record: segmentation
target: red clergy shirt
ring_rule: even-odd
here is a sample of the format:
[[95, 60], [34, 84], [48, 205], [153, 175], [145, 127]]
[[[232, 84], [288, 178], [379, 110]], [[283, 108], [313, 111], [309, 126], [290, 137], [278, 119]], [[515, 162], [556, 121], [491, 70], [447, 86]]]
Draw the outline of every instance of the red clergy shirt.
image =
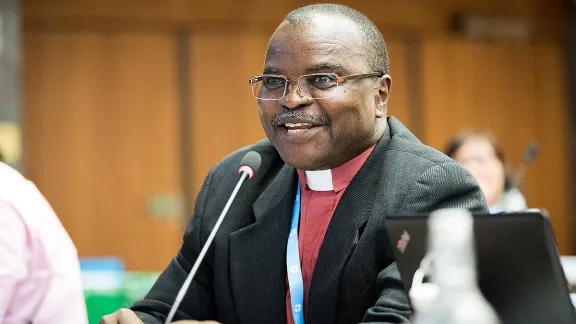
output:
[[[305, 315], [307, 314], [308, 296], [314, 268], [317, 260], [318, 254], [332, 216], [346, 188], [364, 163], [375, 147], [372, 146], [357, 157], [336, 168], [332, 169], [332, 183], [334, 190], [326, 191], [318, 191], [310, 189], [306, 183], [306, 173], [302, 170], [297, 170], [301, 189], [301, 209], [299, 229], [299, 250], [301, 267], [304, 290], [304, 297]], [[287, 281], [286, 307], [287, 313], [287, 324], [294, 324], [291, 308], [290, 294]]]

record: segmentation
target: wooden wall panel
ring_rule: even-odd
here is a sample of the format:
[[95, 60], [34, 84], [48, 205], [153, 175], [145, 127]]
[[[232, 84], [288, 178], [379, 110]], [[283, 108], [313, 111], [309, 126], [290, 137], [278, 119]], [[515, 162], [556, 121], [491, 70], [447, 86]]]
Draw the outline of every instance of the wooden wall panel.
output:
[[[78, 26], [95, 26], [110, 28], [110, 22], [129, 25], [140, 25], [177, 28], [182, 24], [192, 24], [199, 27], [205, 25], [216, 26], [221, 29], [235, 30], [251, 24], [275, 25], [291, 10], [300, 6], [319, 2], [312, 0], [283, 0], [272, 3], [262, 0], [221, 0], [217, 1], [185, 0], [148, 1], [138, 0], [101, 0], [97, 1], [85, 0], [23, 0], [23, 21], [26, 28], [35, 28], [39, 26], [65, 26], [71, 24]], [[531, 22], [536, 38], [561, 39], [565, 28], [560, 17], [563, 13], [562, 0], [510, 0], [506, 1], [496, 0], [406, 0], [402, 1], [360, 0], [343, 0], [334, 2], [351, 6], [366, 14], [378, 24], [391, 26], [395, 29], [415, 31], [422, 35], [447, 35], [453, 13], [476, 13], [494, 15], [498, 14], [521, 18]]]
[[260, 123], [255, 99], [252, 95], [248, 82], [250, 76], [261, 72], [268, 36], [262, 33], [253, 33], [241, 35], [231, 35], [223, 33], [199, 33], [192, 36], [190, 40], [191, 47], [192, 103], [192, 127], [191, 135], [194, 159], [194, 174], [195, 192], [199, 189], [206, 174], [212, 165], [240, 147], [254, 143], [265, 136]]
[[[230, 0], [211, 2], [192, 0], [145, 1], [23, 0], [24, 100], [25, 173], [36, 182], [55, 208], [78, 247], [81, 255], [118, 255], [126, 259], [129, 268], [161, 270], [180, 245], [183, 221], [150, 218], [146, 205], [149, 197], [155, 194], [180, 195], [178, 84], [179, 50], [175, 35], [189, 31], [190, 119], [191, 172], [194, 197], [211, 166], [239, 147], [250, 144], [264, 137], [247, 79], [261, 70], [268, 38], [282, 17], [293, 8], [313, 2], [306, 0], [284, 0], [271, 5], [263, 0]], [[396, 1], [361, 0], [357, 1], [340, 1], [364, 12], [380, 26], [388, 43], [393, 83], [388, 113], [397, 117], [428, 144], [441, 149], [449, 138], [463, 128], [472, 127], [487, 129], [499, 136], [513, 167], [521, 161], [524, 146], [534, 139], [541, 143], [541, 154], [528, 172], [523, 188], [531, 205], [547, 208], [550, 212], [562, 253], [574, 253], [568, 211], [567, 153], [566, 108], [563, 76], [561, 0], [501, 0], [422, 0]], [[450, 17], [456, 12], [503, 14], [524, 18], [536, 24], [535, 39], [538, 44], [497, 44], [475, 43], [452, 37], [449, 29]]]
[[445, 144], [447, 139], [462, 129], [469, 127], [482, 127], [497, 133], [506, 148], [511, 144], [519, 145], [517, 153], [509, 152], [512, 164], [520, 162], [523, 145], [534, 139], [534, 113], [535, 85], [533, 79], [533, 58], [531, 45], [510, 45], [463, 42], [427, 42], [424, 48], [423, 80], [424, 86], [424, 114], [427, 121], [425, 127], [426, 140], [433, 146], [440, 147]]
[[532, 196], [535, 203], [545, 206], [550, 212], [559, 246], [564, 248], [562, 252], [572, 254], [576, 253], [574, 205], [572, 200], [574, 193], [573, 184], [570, 180], [569, 142], [575, 139], [570, 137], [569, 122], [566, 66], [565, 63], [564, 50], [558, 46], [552, 45], [540, 45], [535, 48], [534, 77], [536, 87], [534, 91], [535, 97], [535, 117], [537, 125], [535, 130], [541, 144], [540, 149], [540, 154], [531, 174], [536, 180], [529, 184], [534, 192]]
[[564, 98], [561, 54], [562, 48], [557, 45], [507, 44], [490, 44], [454, 41], [430, 41], [425, 43], [423, 55], [423, 110], [425, 123], [424, 142], [443, 151], [448, 140], [459, 132], [466, 129], [477, 129], [491, 132], [499, 139], [512, 167], [517, 167], [522, 160], [526, 145], [536, 140], [541, 148], [540, 155], [528, 171], [522, 187], [528, 201], [529, 207], [544, 208], [549, 211], [561, 253], [574, 253], [571, 241], [567, 204], [568, 187], [567, 180], [568, 171], [565, 151], [567, 146], [566, 104]]
[[418, 62], [413, 62], [409, 59], [412, 57], [408, 52], [407, 40], [393, 38], [395, 39], [387, 39], [387, 45], [390, 62], [390, 74], [392, 78], [392, 82], [391, 93], [388, 105], [388, 115], [396, 117], [406, 126], [410, 128], [415, 127], [415, 122], [409, 96], [411, 91], [408, 79], [408, 64], [418, 64]]
[[179, 195], [179, 177], [174, 52], [173, 40], [168, 36], [153, 36], [77, 32], [72, 33], [28, 33], [24, 34], [25, 85], [24, 125], [26, 132], [26, 168], [28, 176], [35, 182], [52, 204], [77, 246], [81, 256], [116, 255], [124, 259], [129, 269], [162, 270], [181, 243], [182, 221], [151, 219], [147, 209], [148, 198], [156, 194]]

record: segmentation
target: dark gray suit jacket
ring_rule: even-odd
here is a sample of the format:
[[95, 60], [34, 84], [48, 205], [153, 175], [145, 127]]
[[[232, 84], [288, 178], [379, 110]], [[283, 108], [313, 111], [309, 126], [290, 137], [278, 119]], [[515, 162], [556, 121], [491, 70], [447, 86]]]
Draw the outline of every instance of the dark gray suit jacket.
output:
[[[477, 211], [487, 211], [484, 197], [472, 176], [446, 156], [423, 144], [393, 117], [388, 117], [388, 134], [382, 138], [344, 193], [331, 220], [317, 259], [310, 288], [306, 318], [306, 324], [375, 322], [384, 323], [408, 323], [411, 310], [394, 261], [393, 245], [389, 241], [386, 231], [386, 215], [421, 213], [448, 207], [462, 207]], [[176, 319], [214, 319], [226, 324], [273, 324], [286, 322], [286, 248], [297, 179], [295, 169], [283, 162], [275, 149], [266, 139], [256, 144], [242, 149], [227, 157], [210, 171], [197, 198], [194, 215], [187, 228], [181, 249], [144, 299], [131, 307], [145, 323], [162, 323], [181, 285], [184, 281], [234, 187], [239, 177], [237, 171], [243, 155], [252, 149], [262, 155], [262, 164], [255, 177], [244, 184], [224, 221], [177, 314]]]

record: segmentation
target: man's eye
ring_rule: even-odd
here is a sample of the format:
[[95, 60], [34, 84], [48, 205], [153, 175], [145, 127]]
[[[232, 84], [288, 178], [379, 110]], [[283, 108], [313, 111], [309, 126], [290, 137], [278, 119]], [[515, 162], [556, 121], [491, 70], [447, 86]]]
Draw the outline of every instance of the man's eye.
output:
[[337, 83], [337, 81], [335, 77], [331, 75], [314, 75], [309, 79], [311, 84], [319, 88], [327, 88], [335, 86]]
[[265, 77], [267, 76], [263, 77], [263, 84], [266, 88], [273, 89], [284, 87], [286, 80], [285, 82], [285, 78], [279, 77]]

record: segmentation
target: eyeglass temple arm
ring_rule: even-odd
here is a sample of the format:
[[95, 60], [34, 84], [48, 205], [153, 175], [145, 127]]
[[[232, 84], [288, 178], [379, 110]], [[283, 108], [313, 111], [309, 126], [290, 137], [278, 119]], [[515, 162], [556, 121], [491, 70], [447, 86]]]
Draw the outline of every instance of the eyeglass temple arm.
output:
[[371, 77], [375, 76], [382, 77], [384, 74], [380, 72], [374, 72], [370, 73], [362, 74], [357, 74], [344, 76], [338, 77], [338, 81], [339, 83], [343, 83], [349, 80], [352, 80], [364, 78]]

